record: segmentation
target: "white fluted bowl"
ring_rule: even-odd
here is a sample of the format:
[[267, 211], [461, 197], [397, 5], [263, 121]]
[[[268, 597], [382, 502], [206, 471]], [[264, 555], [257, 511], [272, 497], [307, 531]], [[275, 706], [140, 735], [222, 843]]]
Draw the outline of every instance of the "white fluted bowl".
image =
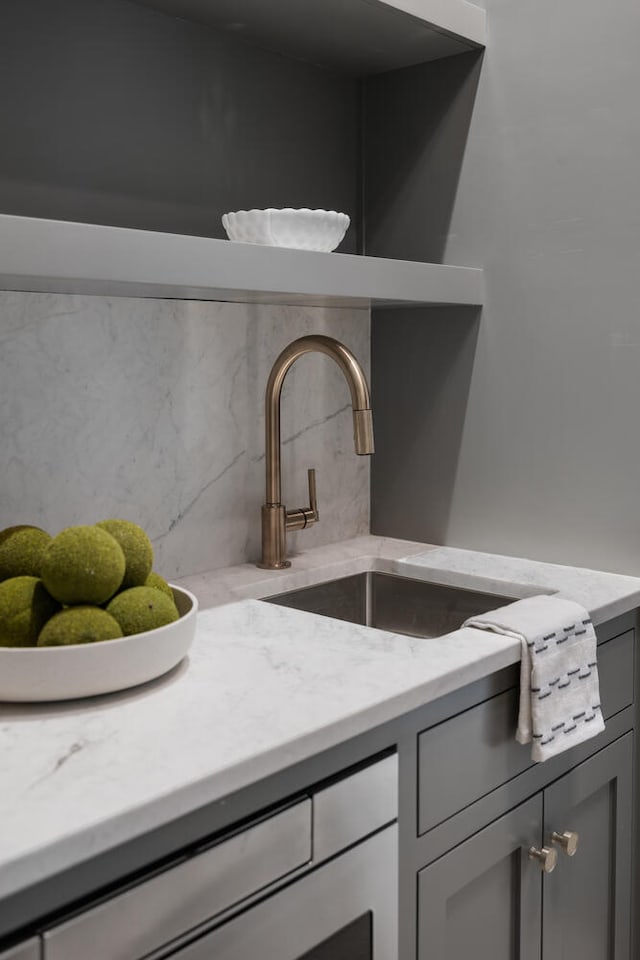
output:
[[324, 252], [332, 252], [343, 239], [350, 224], [350, 217], [343, 213], [318, 209], [269, 208], [262, 210], [256, 209], [226, 213], [222, 218], [222, 223], [230, 240], [238, 242], [250, 243]]
[[117, 639], [67, 646], [22, 648], [0, 647], [0, 701], [19, 702], [32, 702], [75, 699], [113, 692], [136, 686], [163, 675], [177, 665], [186, 655], [194, 639], [198, 604], [195, 596], [187, 590], [171, 585], [180, 616], [178, 620], [153, 630]]

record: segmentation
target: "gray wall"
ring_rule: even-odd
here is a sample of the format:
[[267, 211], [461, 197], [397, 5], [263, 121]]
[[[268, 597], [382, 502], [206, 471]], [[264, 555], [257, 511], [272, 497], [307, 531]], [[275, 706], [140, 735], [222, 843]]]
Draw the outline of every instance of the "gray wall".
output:
[[[562, 0], [487, 0], [490, 45], [484, 56], [470, 126], [464, 130], [474, 84], [459, 83], [438, 128], [451, 146], [451, 167], [460, 172], [455, 191], [445, 177], [445, 196], [438, 196], [443, 158], [425, 143], [399, 149], [412, 184], [414, 212], [405, 253], [419, 260], [421, 248], [440, 252], [445, 262], [486, 267], [487, 302], [479, 325], [439, 310], [420, 316], [380, 314], [374, 319], [373, 356], [379, 451], [373, 467], [373, 523], [375, 531], [470, 548], [640, 574], [640, 326], [638, 286], [640, 271], [640, 112], [638, 108], [640, 8], [636, 0]], [[404, 74], [417, 88], [442, 82], [442, 64]], [[400, 210], [399, 228], [409, 219], [400, 182], [394, 198], [392, 182], [388, 199]], [[475, 65], [460, 56], [460, 70], [471, 79]], [[449, 202], [449, 223], [441, 214]]]
[[[640, 10], [636, 0], [563, 0], [487, 0], [491, 40], [484, 58], [471, 54], [373, 79], [366, 87], [368, 252], [486, 267], [488, 300], [480, 322], [473, 312], [436, 310], [376, 314], [373, 330], [377, 451], [374, 463], [373, 527], [377, 532], [634, 573], [640, 571], [640, 521], [638, 517], [640, 354], [636, 285], [640, 264], [639, 148]], [[358, 91], [356, 83], [308, 66], [219, 41], [216, 33], [116, 0], [3, 0], [0, 39], [1, 102], [0, 211], [220, 235], [219, 214], [229, 207], [290, 204], [334, 206], [353, 213], [358, 201]], [[26, 300], [3, 315], [12, 328], [19, 315], [35, 340], [23, 348], [44, 364], [50, 348], [42, 338], [51, 323]], [[236, 541], [217, 562], [232, 562], [256, 549]], [[212, 563], [211, 550], [188, 561], [190, 570]], [[12, 523], [15, 505], [5, 501], [4, 514]], [[73, 509], [64, 509], [59, 521], [76, 520]], [[185, 490], [178, 512], [196, 495]], [[248, 82], [259, 65], [261, 85]], [[287, 326], [287, 335], [300, 332], [297, 321]]]

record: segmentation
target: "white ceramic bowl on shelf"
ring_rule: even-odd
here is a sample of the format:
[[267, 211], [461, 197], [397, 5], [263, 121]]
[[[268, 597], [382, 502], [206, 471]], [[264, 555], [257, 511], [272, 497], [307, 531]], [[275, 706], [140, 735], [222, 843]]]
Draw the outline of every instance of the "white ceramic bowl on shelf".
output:
[[196, 597], [187, 590], [171, 585], [180, 616], [178, 620], [153, 630], [121, 638], [86, 644], [51, 647], [0, 647], [0, 702], [36, 702], [75, 699], [113, 692], [133, 687], [159, 677], [173, 668], [185, 657], [194, 639], [198, 604]]
[[229, 239], [233, 241], [324, 252], [332, 252], [343, 239], [350, 224], [350, 217], [343, 213], [319, 209], [268, 208], [263, 210], [257, 209], [236, 211], [223, 215], [222, 222]]

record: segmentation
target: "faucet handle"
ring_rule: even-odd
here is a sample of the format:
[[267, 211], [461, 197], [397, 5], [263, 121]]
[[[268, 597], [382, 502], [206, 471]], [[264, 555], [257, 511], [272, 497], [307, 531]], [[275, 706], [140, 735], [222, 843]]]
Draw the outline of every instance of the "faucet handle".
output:
[[303, 529], [315, 523], [319, 520], [319, 516], [317, 504], [316, 483], [316, 473], [314, 468], [308, 468], [308, 475], [309, 505], [307, 508], [299, 508], [287, 511], [286, 516], [286, 529], [290, 530], [297, 529]]
[[316, 473], [315, 468], [308, 468], [308, 475], [309, 507], [309, 513], [312, 514], [309, 522], [313, 523], [317, 522], [319, 518], [317, 503], [316, 482]]

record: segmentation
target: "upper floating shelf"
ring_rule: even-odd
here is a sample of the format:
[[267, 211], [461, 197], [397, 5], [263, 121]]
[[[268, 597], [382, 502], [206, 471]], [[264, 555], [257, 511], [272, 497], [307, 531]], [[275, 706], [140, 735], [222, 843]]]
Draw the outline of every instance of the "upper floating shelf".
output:
[[336, 253], [319, 253], [106, 226], [0, 215], [0, 290], [90, 294], [95, 295], [361, 307], [435, 305], [482, 305], [485, 284], [482, 269], [383, 259]]
[[134, 0], [139, 4], [173, 16], [221, 29], [249, 43], [295, 59], [304, 60], [332, 70], [359, 76], [387, 71], [465, 52], [486, 45], [486, 12], [465, 0]]

